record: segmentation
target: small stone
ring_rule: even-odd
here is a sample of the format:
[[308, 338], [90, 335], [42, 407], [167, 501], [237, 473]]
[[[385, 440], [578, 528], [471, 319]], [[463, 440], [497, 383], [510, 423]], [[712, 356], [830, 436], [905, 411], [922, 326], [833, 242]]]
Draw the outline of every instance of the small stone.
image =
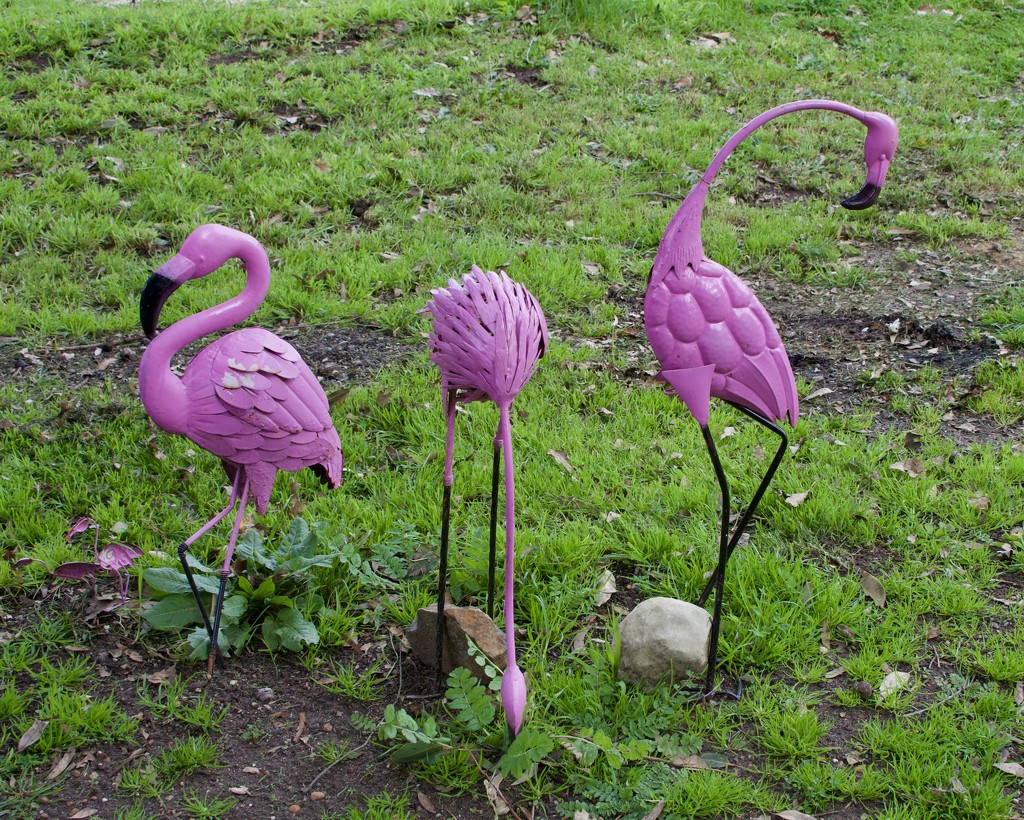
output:
[[315, 801], [321, 801], [326, 798], [325, 792], [319, 791], [315, 791], [310, 794], [310, 800]]
[[293, 804], [288, 807], [288, 811], [292, 814], [298, 814], [301, 810], [299, 804]]
[[323, 730], [325, 733], [329, 733], [333, 731], [333, 725], [329, 722], [328, 722], [323, 725]]
[[854, 685], [853, 690], [861, 699], [868, 700], [872, 698], [874, 694], [874, 688], [870, 682], [866, 681], [860, 681]]
[[[501, 671], [506, 668], [505, 637], [486, 614], [477, 608], [446, 605], [444, 611], [446, 629], [442, 665], [445, 674], [457, 667], [465, 667], [484, 683], [488, 680], [482, 668], [469, 653], [467, 637], [471, 638], [487, 659]], [[421, 663], [431, 667], [435, 664], [436, 650], [437, 609], [435, 603], [420, 609], [414, 622], [405, 632], [414, 654]]]
[[618, 677], [630, 683], [648, 685], [658, 684], [670, 674], [674, 680], [682, 680], [705, 669], [707, 665], [711, 618], [705, 609], [689, 603], [665, 597], [657, 597], [640, 602], [620, 623], [620, 654]]
[[268, 687], [264, 687], [257, 690], [256, 696], [258, 700], [266, 702], [270, 700], [274, 697], [274, 693], [272, 688]]

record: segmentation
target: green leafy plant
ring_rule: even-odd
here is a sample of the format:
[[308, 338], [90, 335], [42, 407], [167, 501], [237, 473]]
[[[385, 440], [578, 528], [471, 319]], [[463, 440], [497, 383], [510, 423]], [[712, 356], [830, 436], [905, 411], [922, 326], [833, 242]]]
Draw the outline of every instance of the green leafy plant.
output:
[[[375, 573], [344, 536], [327, 537], [321, 524], [310, 526], [301, 518], [295, 518], [276, 547], [268, 546], [256, 530], [250, 530], [238, 543], [235, 553], [236, 579], [225, 599], [221, 623], [222, 650], [238, 651], [248, 643], [258, 628], [264, 643], [271, 651], [299, 651], [303, 646], [319, 643], [319, 633], [308, 616], [325, 610], [324, 600], [314, 589], [312, 570], [342, 566], [361, 582], [383, 587], [390, 582]], [[145, 610], [144, 619], [154, 629], [176, 632], [202, 622], [184, 572], [172, 567], [146, 569], [142, 575], [152, 591], [165, 596]], [[215, 593], [219, 585], [219, 575], [210, 568], [192, 561], [195, 583], [202, 592]], [[193, 658], [205, 658], [209, 649], [209, 639], [204, 627], [195, 627], [185, 636]]]

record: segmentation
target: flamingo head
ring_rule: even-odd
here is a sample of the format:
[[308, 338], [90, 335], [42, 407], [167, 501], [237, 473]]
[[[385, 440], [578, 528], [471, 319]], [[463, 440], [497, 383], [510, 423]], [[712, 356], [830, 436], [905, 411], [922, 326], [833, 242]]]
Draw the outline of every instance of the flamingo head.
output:
[[898, 143], [898, 129], [894, 120], [885, 114], [874, 112], [869, 112], [858, 118], [867, 126], [867, 134], [865, 144], [865, 160], [867, 167], [867, 176], [863, 187], [858, 193], [842, 201], [841, 205], [847, 209], [858, 210], [867, 208], [874, 204], [883, 186], [888, 168]]
[[511, 661], [508, 667], [503, 674], [501, 684], [501, 699], [510, 733], [512, 738], [518, 735], [522, 727], [525, 713], [527, 694], [526, 678], [515, 662]]
[[165, 301], [176, 289], [189, 280], [203, 277], [215, 271], [231, 258], [244, 257], [252, 245], [259, 247], [258, 242], [247, 234], [225, 226], [214, 224], [207, 224], [196, 229], [187, 237], [179, 252], [154, 272], [145, 285], [140, 300], [140, 319], [145, 334], [152, 339], [155, 335], [160, 312]]

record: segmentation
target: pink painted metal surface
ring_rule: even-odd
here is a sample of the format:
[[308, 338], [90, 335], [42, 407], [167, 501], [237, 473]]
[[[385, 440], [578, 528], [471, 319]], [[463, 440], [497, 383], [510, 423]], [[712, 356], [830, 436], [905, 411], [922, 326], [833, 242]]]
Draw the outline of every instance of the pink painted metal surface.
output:
[[795, 380], [783, 343], [767, 311], [745, 283], [731, 271], [705, 256], [701, 239], [701, 222], [707, 191], [726, 158], [744, 138], [765, 123], [784, 114], [807, 109], [828, 109], [852, 116], [868, 128], [865, 145], [866, 183], [860, 192], [844, 201], [844, 207], [859, 209], [875, 202], [898, 141], [896, 124], [888, 116], [825, 100], [804, 100], [773, 108], [746, 124], [725, 144], [669, 222], [656, 255], [645, 300], [644, 314], [649, 340], [662, 368], [660, 378], [667, 382], [702, 426], [707, 424], [711, 396], [747, 407], [770, 420], [787, 420], [795, 426], [799, 411]]
[[142, 403], [155, 422], [169, 432], [182, 434], [221, 459], [232, 485], [238, 475], [242, 487], [248, 486], [259, 512], [265, 513], [277, 470], [296, 471], [308, 466], [333, 489], [341, 484], [343, 461], [339, 437], [330, 417], [327, 397], [315, 376], [290, 343], [261, 328], [243, 328], [216, 339], [195, 356], [180, 379], [169, 368], [174, 355], [193, 341], [226, 328], [250, 316], [262, 302], [269, 288], [270, 270], [266, 253], [254, 237], [221, 225], [206, 225], [195, 230], [186, 240], [178, 254], [158, 270], [156, 275], [168, 280], [157, 298], [153, 323], [166, 296], [183, 283], [209, 274], [234, 257], [245, 264], [247, 279], [243, 293], [229, 301], [176, 322], [152, 339], [140, 362], [139, 381]]
[[[171, 369], [172, 358], [188, 344], [246, 319], [259, 307], [269, 290], [270, 268], [266, 252], [253, 237], [231, 228], [210, 224], [192, 231], [177, 254], [150, 276], [139, 303], [143, 329], [152, 340], [140, 360], [139, 383], [143, 405], [155, 423], [166, 431], [183, 435], [220, 458], [231, 485], [229, 504], [179, 546], [178, 555], [211, 643], [209, 670], [216, 658], [222, 662], [218, 640], [220, 619], [233, 554], [248, 499], [252, 497], [260, 514], [265, 513], [277, 472], [310, 468], [332, 489], [341, 484], [343, 460], [339, 437], [330, 417], [328, 399], [314, 375], [291, 345], [263, 328], [240, 329], [213, 341], [193, 358], [180, 379]], [[226, 302], [180, 320], [156, 336], [156, 326], [163, 303], [170, 294], [185, 282], [206, 276], [234, 257], [243, 262], [247, 279], [242, 293]], [[224, 559], [212, 625], [186, 558], [187, 548], [238, 507]]]
[[521, 729], [525, 711], [527, 687], [523, 673], [517, 665], [514, 638], [514, 470], [511, 434], [510, 409], [514, 398], [531, 377], [549, 342], [543, 310], [527, 289], [503, 273], [485, 272], [475, 265], [460, 281], [450, 279], [447, 287], [434, 290], [424, 310], [432, 315], [433, 324], [429, 339], [430, 358], [440, 369], [447, 414], [447, 429], [444, 474], [445, 487], [451, 487], [456, 404], [482, 400], [492, 400], [499, 408], [499, 423], [495, 443], [505, 456], [504, 475], [506, 483], [504, 609], [508, 666], [502, 678], [501, 692], [508, 725], [514, 736]]

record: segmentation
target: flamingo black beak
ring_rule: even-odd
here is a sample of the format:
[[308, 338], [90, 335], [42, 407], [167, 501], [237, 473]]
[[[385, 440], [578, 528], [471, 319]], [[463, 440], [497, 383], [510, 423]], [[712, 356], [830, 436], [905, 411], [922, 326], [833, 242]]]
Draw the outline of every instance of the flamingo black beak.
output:
[[140, 319], [143, 331], [148, 338], [154, 338], [161, 309], [167, 298], [187, 279], [195, 266], [192, 261], [177, 254], [150, 276], [142, 292], [140, 299]]
[[860, 118], [868, 130], [865, 142], [864, 157], [868, 169], [864, 185], [858, 193], [844, 200], [840, 204], [845, 208], [852, 210], [861, 210], [869, 207], [875, 203], [884, 184], [889, 166], [898, 144], [898, 128], [896, 122], [890, 117], [879, 112], [866, 112]]
[[865, 183], [859, 192], [841, 201], [842, 207], [851, 210], [863, 210], [875, 204], [882, 189], [889, 164], [888, 159], [881, 159], [873, 163], [869, 169]]

